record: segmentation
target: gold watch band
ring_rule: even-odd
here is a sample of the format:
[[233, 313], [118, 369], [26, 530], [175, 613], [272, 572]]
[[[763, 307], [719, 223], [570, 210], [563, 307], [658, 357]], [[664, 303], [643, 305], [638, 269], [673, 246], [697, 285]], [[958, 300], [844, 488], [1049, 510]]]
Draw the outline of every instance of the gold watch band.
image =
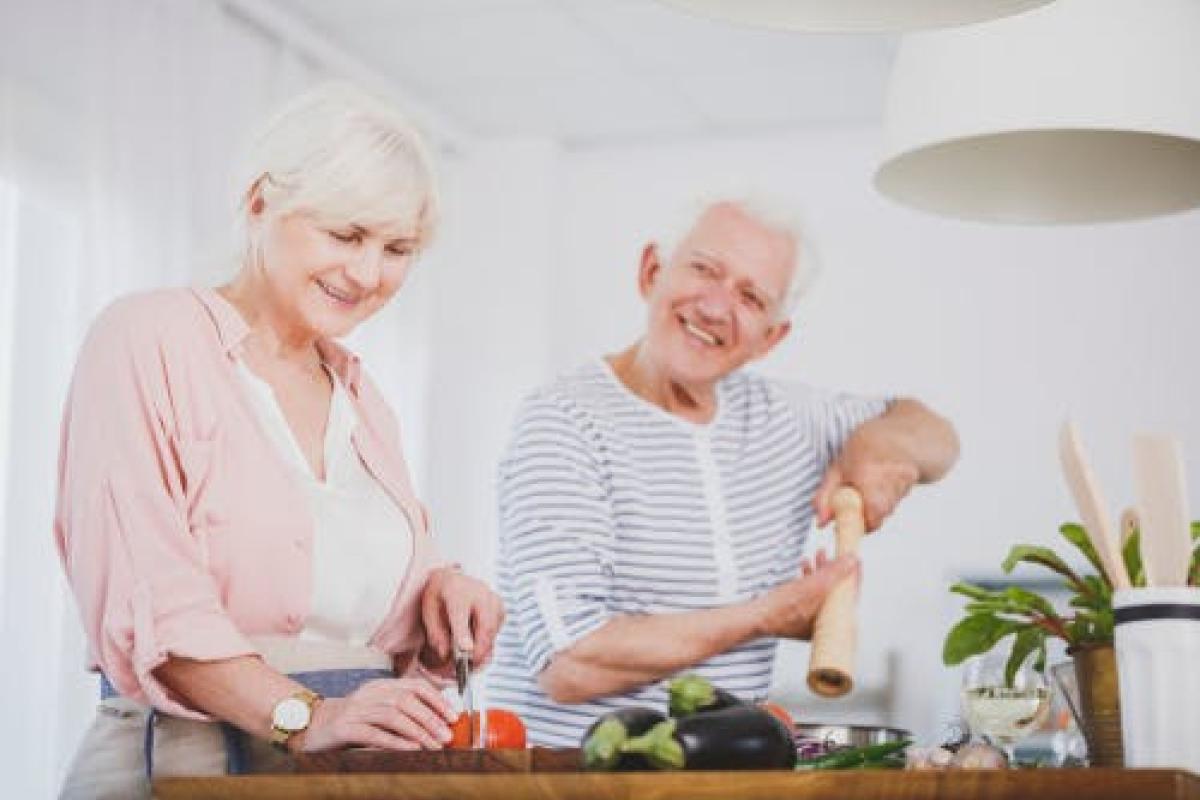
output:
[[303, 728], [293, 730], [278, 726], [273, 719], [270, 735], [271, 744], [283, 751], [288, 752], [288, 744], [292, 737], [306, 730], [311, 721], [315, 707], [324, 697], [308, 689], [303, 689], [288, 696], [283, 700], [294, 699], [299, 700], [307, 705], [309, 710], [309, 720]]

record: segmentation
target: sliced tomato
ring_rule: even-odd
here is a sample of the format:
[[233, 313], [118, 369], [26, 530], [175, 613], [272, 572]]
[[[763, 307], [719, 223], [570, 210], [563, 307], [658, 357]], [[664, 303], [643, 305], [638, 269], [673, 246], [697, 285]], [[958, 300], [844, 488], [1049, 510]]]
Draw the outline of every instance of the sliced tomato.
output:
[[[526, 729], [518, 715], [505, 709], [487, 708], [487, 741], [485, 745], [486, 749], [524, 749], [526, 745]], [[469, 717], [464, 711], [452, 725], [452, 739], [448, 746], [453, 749], [467, 749], [471, 747], [472, 724], [477, 730], [480, 720], [480, 712], [475, 712]]]
[[773, 702], [765, 702], [758, 705], [761, 709], [771, 714], [783, 722], [789, 731], [795, 731], [795, 724], [791, 715], [785, 708], [778, 704]]

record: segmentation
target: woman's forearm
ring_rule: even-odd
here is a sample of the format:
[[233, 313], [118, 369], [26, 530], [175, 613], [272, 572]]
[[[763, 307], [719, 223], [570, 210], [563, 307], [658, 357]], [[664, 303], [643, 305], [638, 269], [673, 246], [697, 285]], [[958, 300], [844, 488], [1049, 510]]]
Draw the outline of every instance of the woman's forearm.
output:
[[279, 701], [296, 692], [303, 690], [303, 686], [273, 669], [257, 656], [241, 656], [217, 661], [202, 661], [173, 657], [155, 670], [155, 676], [169, 689], [183, 698], [187, 705], [230, 723], [253, 735], [265, 738], [270, 735], [273, 709]]

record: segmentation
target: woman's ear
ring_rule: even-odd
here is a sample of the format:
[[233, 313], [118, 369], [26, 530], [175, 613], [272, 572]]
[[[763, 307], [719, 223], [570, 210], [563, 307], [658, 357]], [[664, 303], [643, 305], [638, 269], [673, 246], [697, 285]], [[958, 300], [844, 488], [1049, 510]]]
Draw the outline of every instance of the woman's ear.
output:
[[264, 175], [254, 182], [246, 192], [245, 201], [245, 206], [248, 217], [247, 223], [251, 223], [262, 217], [266, 209], [266, 202], [264, 197], [262, 187], [268, 176]]

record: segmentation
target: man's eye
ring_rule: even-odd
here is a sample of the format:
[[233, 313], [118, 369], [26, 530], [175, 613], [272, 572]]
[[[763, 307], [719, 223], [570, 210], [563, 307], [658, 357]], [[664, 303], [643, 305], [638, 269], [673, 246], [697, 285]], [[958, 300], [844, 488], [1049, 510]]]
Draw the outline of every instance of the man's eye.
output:
[[692, 268], [697, 272], [701, 274], [708, 274], [712, 271], [708, 264], [701, 262], [692, 262]]
[[387, 252], [391, 255], [401, 257], [410, 256], [413, 252], [413, 247], [410, 245], [392, 245], [386, 248]]
[[765, 309], [765, 302], [759, 296], [752, 292], [745, 292], [743, 295], [743, 299], [745, 303], [754, 309], [760, 311]]
[[340, 242], [345, 243], [350, 243], [359, 241], [361, 237], [357, 232], [344, 232], [333, 230], [328, 231], [328, 233], [331, 237]]

